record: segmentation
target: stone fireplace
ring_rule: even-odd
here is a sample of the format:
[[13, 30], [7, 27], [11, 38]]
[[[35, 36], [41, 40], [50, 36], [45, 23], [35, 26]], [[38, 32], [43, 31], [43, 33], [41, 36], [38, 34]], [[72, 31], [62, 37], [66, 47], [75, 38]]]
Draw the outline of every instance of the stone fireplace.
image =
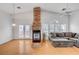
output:
[[40, 18], [41, 14], [40, 15], [41, 11], [40, 7], [36, 7], [33, 9], [34, 21], [33, 19], [32, 31], [32, 41], [35, 42], [41, 42], [41, 22]]

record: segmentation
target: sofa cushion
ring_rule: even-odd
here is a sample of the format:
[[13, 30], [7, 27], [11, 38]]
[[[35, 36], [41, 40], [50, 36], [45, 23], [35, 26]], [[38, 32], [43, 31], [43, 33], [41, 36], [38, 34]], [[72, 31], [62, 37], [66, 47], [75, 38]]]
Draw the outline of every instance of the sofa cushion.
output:
[[64, 37], [64, 33], [56, 33], [56, 37]]
[[65, 32], [64, 35], [64, 37], [72, 37], [72, 33], [70, 32]]

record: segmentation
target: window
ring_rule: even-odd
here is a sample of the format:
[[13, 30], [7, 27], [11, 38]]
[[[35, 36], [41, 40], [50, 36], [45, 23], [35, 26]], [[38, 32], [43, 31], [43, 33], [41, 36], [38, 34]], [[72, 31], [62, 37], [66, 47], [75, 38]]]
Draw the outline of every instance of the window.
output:
[[49, 27], [49, 32], [54, 32], [54, 24], [50, 24]]
[[61, 24], [60, 27], [60, 32], [66, 32], [66, 24]]
[[55, 23], [57, 24], [50, 24], [49, 28], [49, 32], [66, 32], [66, 24], [59, 24]]
[[55, 26], [54, 25], [55, 30], [53, 31], [57, 32], [60, 32], [60, 24], [54, 24]]
[[47, 38], [48, 36], [48, 24], [44, 24], [43, 23], [42, 28], [43, 34], [44, 32]]
[[48, 36], [48, 33], [53, 32], [66, 32], [66, 24], [61, 24], [55, 23], [57, 24], [42, 24], [42, 30], [44, 34], [45, 32], [46, 36]]

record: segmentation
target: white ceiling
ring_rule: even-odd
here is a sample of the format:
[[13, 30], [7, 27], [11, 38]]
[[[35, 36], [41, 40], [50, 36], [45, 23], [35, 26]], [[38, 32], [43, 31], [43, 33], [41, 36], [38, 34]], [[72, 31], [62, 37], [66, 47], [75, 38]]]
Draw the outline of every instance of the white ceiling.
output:
[[[70, 4], [62, 3], [15, 3], [17, 4], [7, 3], [0, 3], [0, 10], [4, 11], [10, 14], [13, 14], [14, 12], [14, 6], [15, 4], [15, 13], [21, 13], [31, 11], [33, 10], [33, 8], [38, 6], [42, 8], [40, 9], [43, 9], [49, 11], [62, 13], [63, 11], [60, 9], [64, 8], [68, 8], [68, 11], [74, 11], [79, 10], [79, 3], [68, 3]], [[16, 7], [19, 6], [21, 6], [21, 9], [17, 9]]]

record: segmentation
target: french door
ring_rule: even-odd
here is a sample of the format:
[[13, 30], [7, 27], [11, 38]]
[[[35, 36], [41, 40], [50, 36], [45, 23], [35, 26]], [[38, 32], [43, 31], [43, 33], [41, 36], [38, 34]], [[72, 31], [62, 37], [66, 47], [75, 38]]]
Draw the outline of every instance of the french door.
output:
[[31, 26], [29, 25], [19, 25], [19, 36], [18, 34], [19, 38], [24, 39], [32, 37], [31, 36]]

